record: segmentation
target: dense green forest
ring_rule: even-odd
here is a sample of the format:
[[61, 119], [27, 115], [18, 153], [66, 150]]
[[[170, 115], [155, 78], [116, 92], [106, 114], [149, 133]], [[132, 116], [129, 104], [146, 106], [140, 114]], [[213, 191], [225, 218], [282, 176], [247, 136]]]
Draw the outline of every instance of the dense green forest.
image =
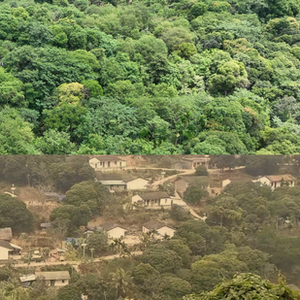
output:
[[1, 1], [0, 10], [0, 121], [0, 154], [182, 154], [294, 154], [300, 152], [300, 144], [297, 136], [300, 131], [299, 101], [300, 55], [299, 0], [230, 0], [226, 1], [198, 0], [133, 0], [85, 0], [13, 1]]

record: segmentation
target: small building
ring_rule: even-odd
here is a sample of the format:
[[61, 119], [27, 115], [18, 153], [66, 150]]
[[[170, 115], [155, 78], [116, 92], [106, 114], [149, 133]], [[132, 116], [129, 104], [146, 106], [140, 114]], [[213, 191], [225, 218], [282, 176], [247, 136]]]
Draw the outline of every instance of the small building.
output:
[[290, 186], [291, 187], [295, 186], [296, 180], [296, 178], [289, 174], [285, 174], [283, 175], [270, 175], [261, 177], [256, 180], [252, 180], [252, 182], [258, 182], [262, 185], [265, 185], [271, 187], [272, 191], [273, 190], [284, 185]]
[[108, 188], [110, 192], [114, 192], [119, 191], [126, 190], [127, 186], [126, 182], [125, 182], [122, 180], [100, 180], [99, 182], [103, 185]]
[[51, 271], [47, 272], [35, 272], [36, 277], [41, 277], [45, 279], [46, 283], [50, 286], [58, 287], [62, 287], [67, 285], [69, 284], [70, 276], [69, 272], [67, 271]]
[[160, 239], [165, 238], [163, 237], [167, 236], [171, 238], [174, 236], [175, 230], [175, 229], [165, 223], [159, 221], [153, 220], [144, 224], [142, 228], [142, 232], [145, 233], [149, 232], [150, 231], [156, 231]]
[[13, 240], [12, 239], [12, 229], [9, 227], [5, 228], [0, 228], [0, 240], [9, 241]]
[[22, 248], [18, 246], [7, 241], [1, 240], [0, 241], [0, 260], [9, 260], [10, 257], [14, 255], [20, 255]]
[[122, 176], [107, 176], [103, 179], [98, 180], [101, 184], [105, 186], [112, 192], [126, 190], [145, 190], [149, 188], [150, 183], [148, 180], [138, 177], [134, 177], [130, 175], [124, 176], [126, 175]]
[[6, 260], [8, 260], [10, 256], [10, 255], [14, 250], [14, 249], [10, 244], [10, 243], [6, 241], [0, 240], [0, 259], [1, 261]]
[[209, 167], [209, 163], [210, 159], [209, 155], [191, 155], [189, 156], [183, 157], [182, 159], [174, 164], [174, 169], [195, 169], [200, 166], [204, 166], [207, 170]]
[[126, 160], [125, 160], [118, 156], [112, 155], [98, 155], [100, 156], [95, 156], [89, 159], [89, 165], [96, 171], [115, 170], [121, 170], [125, 168], [126, 168]]
[[108, 238], [113, 239], [118, 239], [124, 237], [128, 231], [127, 229], [123, 227], [118, 225], [118, 224], [110, 222], [106, 223], [105, 223], [99, 226], [100, 228], [105, 230], [107, 232]]
[[164, 192], [151, 191], [153, 192], [140, 193], [132, 197], [132, 204], [135, 205], [140, 204], [148, 208], [156, 208], [160, 209], [162, 207], [168, 207], [170, 208], [173, 203], [173, 201], [168, 193]]
[[19, 278], [23, 287], [27, 288], [32, 285], [32, 283], [36, 280], [37, 276], [34, 274], [29, 274], [22, 276]]
[[127, 190], [145, 190], [149, 188], [150, 182], [147, 180], [139, 177], [137, 178], [136, 178], [126, 181], [127, 185]]

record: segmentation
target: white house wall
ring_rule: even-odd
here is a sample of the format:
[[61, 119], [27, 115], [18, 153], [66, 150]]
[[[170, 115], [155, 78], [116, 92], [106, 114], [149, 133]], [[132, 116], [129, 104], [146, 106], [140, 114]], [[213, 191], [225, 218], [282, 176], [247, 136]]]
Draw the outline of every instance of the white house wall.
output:
[[0, 246], [0, 260], [7, 260], [9, 257], [9, 249], [5, 248]]
[[136, 195], [132, 196], [132, 204], [134, 204], [140, 201], [144, 201], [143, 200], [139, 195]]
[[148, 181], [141, 178], [137, 178], [137, 179], [127, 182], [127, 190], [143, 190], [149, 188], [146, 186], [150, 183]]
[[120, 238], [125, 236], [125, 232], [128, 231], [124, 229], [119, 227], [117, 227], [112, 229], [108, 231], [107, 231], [109, 238], [116, 239], [116, 238]]
[[169, 237], [173, 237], [175, 232], [175, 230], [173, 230], [173, 229], [166, 226], [164, 227], [163, 227], [157, 230], [159, 234], [163, 237], [163, 236], [168, 235]]

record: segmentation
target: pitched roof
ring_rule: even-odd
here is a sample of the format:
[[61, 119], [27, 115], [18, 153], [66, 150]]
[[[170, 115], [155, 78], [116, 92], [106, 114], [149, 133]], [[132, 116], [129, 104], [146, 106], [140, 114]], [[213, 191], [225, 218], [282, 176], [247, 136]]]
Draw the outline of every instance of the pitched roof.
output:
[[124, 185], [125, 187], [126, 183], [121, 180], [99, 180], [99, 182], [103, 185], [110, 185], [108, 186], [113, 185]]
[[68, 280], [70, 279], [70, 275], [68, 271], [51, 271], [49, 272], [35, 272], [35, 275], [39, 277], [40, 276], [45, 278], [45, 280]]
[[20, 280], [22, 283], [25, 282], [35, 281], [36, 279], [36, 275], [32, 274], [28, 274], [28, 275], [21, 276], [20, 279]]
[[122, 226], [121, 226], [116, 223], [112, 222], [108, 222], [106, 223], [105, 223], [101, 225], [99, 225], [99, 227], [107, 231], [111, 230], [115, 228], [119, 227], [125, 230], [128, 230]]
[[297, 179], [293, 177], [293, 176], [289, 174], [284, 174], [286, 175], [276, 175], [264, 176], [267, 178], [272, 182], [289, 181], [294, 181]]
[[4, 240], [0, 240], [0, 247], [2, 247], [10, 250], [11, 251], [15, 250], [14, 249], [9, 242]]
[[183, 160], [192, 161], [197, 160], [208, 161], [210, 159], [209, 155], [189, 155], [191, 156], [186, 156], [181, 159]]
[[167, 225], [167, 224], [157, 220], [152, 220], [148, 222], [143, 225], [143, 227], [144, 227], [150, 230], [157, 230], [161, 228], [166, 226], [167, 227], [172, 228], [172, 227]]
[[12, 230], [9, 226], [8, 228], [0, 228], [0, 240], [4, 240], [9, 241], [12, 239]]
[[90, 159], [95, 158], [99, 160], [100, 161], [114, 161], [116, 160], [127, 161], [119, 156], [113, 155], [97, 155], [95, 156], [90, 157]]
[[159, 199], [168, 198], [170, 197], [168, 193], [164, 192], [148, 192], [146, 193], [139, 193], [139, 195], [142, 199], [147, 200], [154, 200]]

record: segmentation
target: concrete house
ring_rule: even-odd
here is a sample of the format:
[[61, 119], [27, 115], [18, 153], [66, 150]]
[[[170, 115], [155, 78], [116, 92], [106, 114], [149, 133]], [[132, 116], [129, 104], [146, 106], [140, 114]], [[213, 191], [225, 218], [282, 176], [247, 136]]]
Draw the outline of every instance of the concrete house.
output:
[[148, 180], [141, 178], [137, 178], [127, 181], [127, 190], [145, 190], [149, 188], [150, 182]]
[[270, 186], [272, 190], [282, 186], [283, 184], [283, 183], [291, 187], [295, 186], [296, 180], [296, 178], [289, 174], [286, 174], [282, 175], [270, 175], [261, 177], [256, 180], [252, 180], [252, 182], [258, 182], [262, 185]]
[[99, 180], [97, 179], [98, 182], [105, 186], [112, 192], [116, 191], [129, 190], [144, 190], [149, 188], [150, 182], [147, 180], [142, 178], [136, 177], [129, 175], [125, 175], [123, 176], [105, 176], [105, 178]]
[[51, 286], [57, 287], [61, 287], [65, 286], [69, 284], [70, 276], [70, 275], [68, 271], [52, 271], [48, 272], [35, 272], [36, 277], [40, 277], [44, 278], [47, 284]]
[[118, 225], [119, 224], [108, 222], [110, 223], [105, 223], [99, 226], [100, 228], [105, 230], [107, 232], [108, 238], [113, 239], [117, 239], [125, 236], [128, 231], [127, 229], [123, 227]]
[[210, 159], [209, 155], [192, 155], [184, 157], [180, 160], [181, 161], [175, 163], [174, 166], [175, 169], [195, 169], [200, 166], [204, 166], [207, 170], [209, 167], [209, 163]]
[[8, 260], [10, 256], [10, 252], [11, 254], [14, 250], [14, 249], [10, 244], [10, 243], [6, 241], [0, 240], [0, 260]]
[[13, 255], [20, 255], [20, 250], [21, 252], [22, 248], [18, 246], [7, 241], [1, 240], [0, 241], [0, 260], [9, 260], [7, 259], [12, 258]]
[[123, 159], [118, 156], [110, 155], [101, 155], [95, 157], [93, 157], [89, 159], [89, 165], [96, 171], [100, 171], [121, 170], [125, 168], [126, 168], [126, 160]]
[[140, 193], [138, 194], [133, 196], [132, 199], [132, 205], [139, 204], [139, 203], [143, 206], [147, 207], [148, 208], [155, 208], [159, 209], [162, 207], [168, 207], [170, 208], [173, 203], [173, 201], [170, 197], [168, 193], [164, 192], [159, 192], [156, 191], [152, 192]]
[[158, 237], [161, 239], [166, 236], [170, 237], [171, 239], [174, 235], [175, 231], [175, 229], [162, 222], [153, 220], [144, 224], [142, 228], [142, 232], [145, 233], [150, 232], [148, 231], [154, 230], [158, 233]]

